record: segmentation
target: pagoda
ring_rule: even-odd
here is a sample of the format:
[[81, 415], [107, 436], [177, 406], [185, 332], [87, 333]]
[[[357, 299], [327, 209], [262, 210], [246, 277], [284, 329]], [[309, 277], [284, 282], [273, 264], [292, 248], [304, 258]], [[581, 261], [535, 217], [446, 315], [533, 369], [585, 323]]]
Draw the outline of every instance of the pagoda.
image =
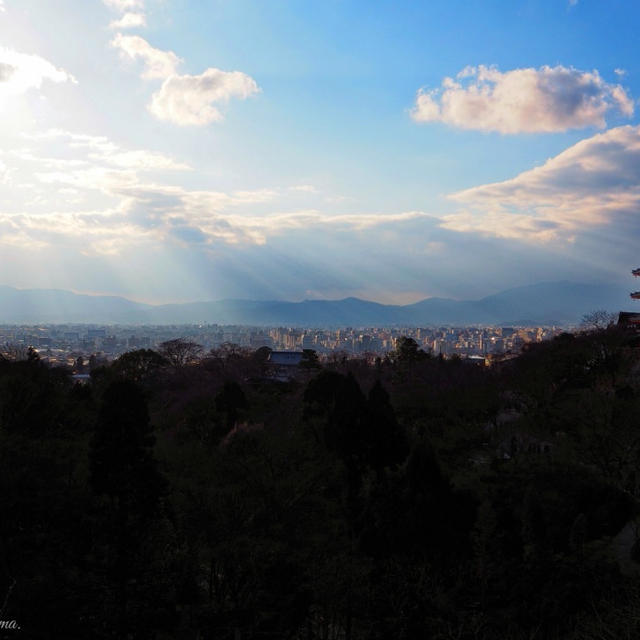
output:
[[[631, 292], [630, 297], [633, 299], [640, 299], [640, 291]], [[637, 268], [632, 270], [632, 275], [639, 277], [640, 275], [640, 268]]]
[[[620, 311], [618, 319], [618, 325], [621, 327], [634, 330], [640, 334], [640, 313], [636, 312], [628, 312]], [[636, 300], [640, 300], [640, 291], [637, 291], [630, 293], [630, 297]], [[632, 275], [636, 277], [640, 277], [640, 268], [636, 268], [631, 271]]]

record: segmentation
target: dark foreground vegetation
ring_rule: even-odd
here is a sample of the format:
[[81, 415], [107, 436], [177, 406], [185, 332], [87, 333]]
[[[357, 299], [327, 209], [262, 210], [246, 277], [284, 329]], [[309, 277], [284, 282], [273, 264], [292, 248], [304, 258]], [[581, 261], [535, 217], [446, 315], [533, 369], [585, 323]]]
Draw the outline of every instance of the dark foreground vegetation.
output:
[[309, 356], [298, 380], [281, 384], [264, 380], [265, 350], [249, 354], [230, 347], [191, 362], [197, 350], [136, 351], [92, 372], [91, 385], [74, 385], [67, 371], [47, 368], [33, 353], [27, 362], [0, 361], [0, 620], [16, 620], [22, 630], [0, 630], [2, 637], [86, 639], [97, 638], [282, 639], [617, 639], [640, 637], [640, 552], [635, 526], [640, 494], [640, 362], [638, 338], [612, 329], [559, 337], [550, 343], [534, 345], [518, 359], [487, 369], [464, 361], [429, 358], [406, 339], [392, 357], [374, 363], [339, 359], [321, 367]]

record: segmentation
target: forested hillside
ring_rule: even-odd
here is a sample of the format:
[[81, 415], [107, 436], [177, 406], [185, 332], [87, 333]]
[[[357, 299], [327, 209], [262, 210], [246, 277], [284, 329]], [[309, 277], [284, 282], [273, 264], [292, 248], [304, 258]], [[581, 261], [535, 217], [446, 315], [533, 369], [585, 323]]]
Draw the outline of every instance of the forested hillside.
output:
[[372, 363], [338, 358], [322, 365], [307, 357], [296, 380], [285, 383], [265, 379], [266, 351], [248, 352], [230, 346], [194, 361], [143, 350], [126, 354], [110, 366], [93, 369], [89, 385], [74, 384], [68, 371], [46, 367], [33, 352], [27, 361], [0, 361], [0, 618], [17, 621], [22, 630], [4, 630], [5, 637], [48, 638], [322, 639], [610, 639], [640, 635], [640, 551], [634, 527], [640, 496], [640, 339], [615, 329], [562, 335], [551, 342], [532, 345], [521, 357], [489, 368], [458, 359], [431, 358], [407, 338], [390, 357]]

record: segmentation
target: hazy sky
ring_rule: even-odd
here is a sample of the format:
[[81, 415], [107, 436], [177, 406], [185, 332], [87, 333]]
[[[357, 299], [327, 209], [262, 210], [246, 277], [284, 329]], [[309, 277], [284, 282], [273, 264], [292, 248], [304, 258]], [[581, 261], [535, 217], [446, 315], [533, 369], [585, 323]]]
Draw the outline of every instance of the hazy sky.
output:
[[640, 265], [640, 44], [640, 2], [625, 0], [0, 0], [0, 284], [116, 294], [151, 302], [226, 298], [335, 298], [353, 295], [385, 302], [410, 302], [432, 295], [473, 299], [508, 287], [548, 280], [599, 281], [634, 286], [629, 270]]

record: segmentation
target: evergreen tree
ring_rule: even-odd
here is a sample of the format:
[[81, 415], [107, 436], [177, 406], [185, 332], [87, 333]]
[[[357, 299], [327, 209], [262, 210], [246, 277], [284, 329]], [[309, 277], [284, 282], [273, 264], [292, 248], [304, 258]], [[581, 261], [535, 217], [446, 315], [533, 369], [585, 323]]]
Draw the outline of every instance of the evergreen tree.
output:
[[227, 431], [231, 430], [237, 422], [240, 410], [247, 408], [247, 402], [245, 394], [239, 384], [233, 381], [226, 381], [223, 386], [222, 390], [216, 396], [215, 401], [217, 412], [226, 413]]
[[169, 608], [163, 608], [163, 599], [168, 596], [163, 587], [167, 577], [165, 563], [166, 548], [171, 543], [166, 524], [161, 517], [161, 499], [166, 489], [165, 480], [158, 470], [152, 448], [155, 440], [150, 423], [146, 400], [138, 386], [128, 380], [111, 383], [104, 395], [89, 453], [90, 471], [89, 484], [97, 498], [93, 536], [93, 567], [97, 578], [98, 598], [102, 611], [100, 616], [106, 637], [153, 637], [154, 630], [168, 623]]
[[367, 405], [368, 415], [368, 426], [366, 435], [369, 464], [379, 475], [385, 467], [395, 467], [404, 461], [408, 453], [408, 443], [406, 433], [397, 420], [387, 392], [378, 379], [369, 392]]

